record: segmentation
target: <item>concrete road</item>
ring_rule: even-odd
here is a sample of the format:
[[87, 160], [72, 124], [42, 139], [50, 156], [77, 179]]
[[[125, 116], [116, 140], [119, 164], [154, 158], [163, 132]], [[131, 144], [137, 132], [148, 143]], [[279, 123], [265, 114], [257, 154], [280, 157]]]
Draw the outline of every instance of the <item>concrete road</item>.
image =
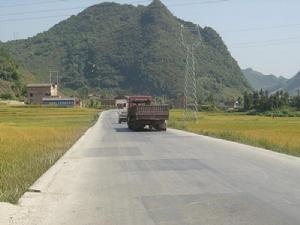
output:
[[118, 125], [116, 112], [111, 111], [103, 113], [98, 123], [86, 133], [74, 147], [31, 188], [37, 192], [26, 193], [20, 201], [20, 205], [14, 214], [9, 216], [9, 224], [26, 225], [300, 225], [300, 159], [271, 152], [265, 150], [170, 129], [167, 133], [153, 132], [130, 132], [125, 125]]

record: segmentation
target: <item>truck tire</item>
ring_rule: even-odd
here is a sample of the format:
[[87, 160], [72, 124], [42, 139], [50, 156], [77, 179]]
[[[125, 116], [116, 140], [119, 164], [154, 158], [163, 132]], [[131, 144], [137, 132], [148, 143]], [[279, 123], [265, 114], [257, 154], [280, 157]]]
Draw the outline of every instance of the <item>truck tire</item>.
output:
[[164, 121], [160, 123], [158, 127], [159, 129], [157, 130], [162, 131], [166, 131], [167, 130], [167, 126], [165, 121]]
[[133, 130], [136, 131], [142, 131], [144, 128], [144, 126], [140, 124], [136, 123], [138, 124], [134, 124], [133, 126]]
[[128, 116], [127, 120], [127, 124], [129, 129], [132, 130], [133, 130], [133, 125]]

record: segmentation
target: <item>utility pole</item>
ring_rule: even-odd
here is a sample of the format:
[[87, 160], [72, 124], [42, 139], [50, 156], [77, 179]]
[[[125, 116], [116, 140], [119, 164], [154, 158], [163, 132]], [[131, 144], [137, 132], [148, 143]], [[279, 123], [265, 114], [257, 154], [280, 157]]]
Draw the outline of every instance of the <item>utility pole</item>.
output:
[[55, 74], [56, 76], [56, 83], [58, 86], [58, 71], [52, 70], [49, 71], [50, 84], [52, 84], [52, 74]]
[[13, 40], [17, 40], [19, 37], [19, 33], [17, 32], [13, 32]]
[[196, 26], [196, 30], [200, 39], [193, 43], [188, 44], [184, 37], [184, 31], [185, 27], [181, 24], [181, 42], [186, 52], [186, 64], [185, 79], [184, 96], [185, 98], [184, 103], [184, 107], [183, 120], [185, 121], [192, 120], [196, 122], [197, 122], [198, 118], [197, 114], [198, 110], [197, 84], [196, 67], [195, 59], [195, 55], [194, 53], [197, 48], [202, 44], [202, 40], [199, 25]]

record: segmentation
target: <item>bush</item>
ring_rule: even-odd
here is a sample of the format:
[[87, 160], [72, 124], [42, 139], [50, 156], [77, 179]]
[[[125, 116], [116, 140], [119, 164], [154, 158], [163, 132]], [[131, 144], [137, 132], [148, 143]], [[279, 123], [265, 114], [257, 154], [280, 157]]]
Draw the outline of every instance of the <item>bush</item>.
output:
[[271, 117], [300, 117], [300, 112], [295, 111], [292, 109], [281, 109], [283, 110], [278, 110], [262, 112], [258, 112], [254, 110], [249, 111], [247, 114], [248, 115], [255, 115]]
[[15, 99], [14, 98], [14, 96], [10, 93], [4, 93], [0, 95], [0, 99], [9, 100]]

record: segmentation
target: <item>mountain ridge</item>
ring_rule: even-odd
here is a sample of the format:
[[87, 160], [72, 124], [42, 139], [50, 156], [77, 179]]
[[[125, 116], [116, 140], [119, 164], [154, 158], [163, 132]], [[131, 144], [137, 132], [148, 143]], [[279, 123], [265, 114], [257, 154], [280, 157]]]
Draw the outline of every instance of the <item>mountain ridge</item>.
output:
[[266, 90], [272, 93], [281, 90], [287, 91], [292, 95], [294, 95], [298, 93], [298, 89], [300, 89], [300, 71], [294, 76], [293, 77], [289, 79], [282, 76], [276, 77], [278, 76], [272, 75], [266, 75], [255, 70], [251, 68], [247, 68], [242, 70], [243, 74], [254, 89], [259, 90], [261, 89]]
[[[138, 94], [149, 94], [174, 98], [184, 91], [183, 85], [184, 81], [186, 52], [180, 42], [180, 25], [196, 27], [193, 23], [181, 20], [176, 17], [158, 0], [154, 0], [150, 5], [144, 6], [123, 5], [116, 3], [102, 3], [89, 7], [77, 15], [58, 23], [47, 31], [25, 40], [15, 41], [2, 44], [11, 54], [21, 67], [33, 73], [38, 81], [48, 80], [48, 73], [50, 69], [60, 70], [60, 83], [63, 87], [78, 93], [83, 87], [93, 91], [123, 91]], [[199, 92], [199, 99], [203, 100], [214, 93], [220, 99], [235, 96], [239, 96], [245, 91], [251, 89], [247, 81], [243, 76], [236, 61], [231, 55], [219, 34], [210, 27], [200, 28], [203, 41], [202, 46], [195, 51], [195, 56], [198, 74], [197, 81]], [[183, 34], [190, 43], [197, 41], [197, 33], [186, 29]]]
[[296, 75], [287, 81], [287, 84], [285, 88], [287, 90], [293, 95], [299, 94], [300, 86], [300, 70]]

